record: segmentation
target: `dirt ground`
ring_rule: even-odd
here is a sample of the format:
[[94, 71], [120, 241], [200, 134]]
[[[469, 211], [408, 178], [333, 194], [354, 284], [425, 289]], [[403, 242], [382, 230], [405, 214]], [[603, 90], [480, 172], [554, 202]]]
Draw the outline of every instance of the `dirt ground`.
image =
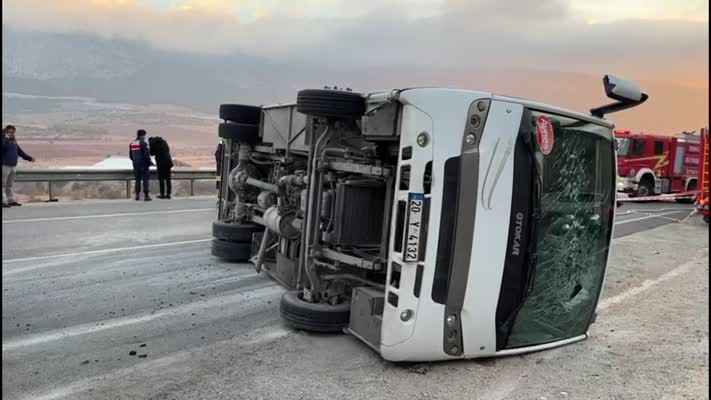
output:
[[18, 114], [3, 115], [3, 124], [10, 123], [16, 125], [18, 141], [24, 150], [37, 159], [35, 164], [22, 163], [20, 168], [47, 168], [67, 166], [90, 166], [111, 155], [127, 155], [129, 142], [135, 137], [135, 132], [139, 129], [145, 129], [149, 136], [161, 136], [168, 141], [174, 158], [193, 167], [214, 167], [214, 152], [218, 142], [217, 129], [219, 121], [216, 111], [214, 116], [196, 113], [191, 110], [176, 106], [164, 105], [146, 105], [142, 106], [103, 104], [97, 109], [81, 107], [73, 104], [80, 109], [70, 111], [60, 110], [49, 112], [26, 112]]
[[[38, 161], [31, 164], [21, 161], [20, 168], [50, 168], [72, 166], [90, 166], [104, 159], [110, 155], [128, 156], [128, 144], [133, 137], [127, 138], [112, 138], [108, 140], [92, 139], [58, 140], [54, 141], [32, 139], [20, 141], [21, 147]], [[196, 168], [211, 167], [215, 165], [214, 153], [217, 143], [215, 134], [214, 144], [212, 138], [201, 144], [193, 143], [176, 139], [168, 139], [173, 157], [180, 162]]]

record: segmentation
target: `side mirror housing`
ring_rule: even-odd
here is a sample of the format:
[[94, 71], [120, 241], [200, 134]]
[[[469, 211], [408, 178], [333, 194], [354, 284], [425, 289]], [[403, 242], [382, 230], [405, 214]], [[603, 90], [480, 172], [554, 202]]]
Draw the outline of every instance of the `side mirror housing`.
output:
[[637, 102], [641, 100], [644, 95], [638, 85], [632, 81], [626, 80], [610, 75], [604, 75], [603, 82], [607, 96], [613, 99], [620, 101]]
[[603, 118], [605, 114], [611, 113], [634, 107], [643, 103], [648, 99], [648, 95], [642, 91], [636, 83], [611, 75], [605, 75], [603, 79], [604, 88], [607, 96], [617, 101], [616, 102], [591, 109], [590, 111], [592, 115], [599, 118]]

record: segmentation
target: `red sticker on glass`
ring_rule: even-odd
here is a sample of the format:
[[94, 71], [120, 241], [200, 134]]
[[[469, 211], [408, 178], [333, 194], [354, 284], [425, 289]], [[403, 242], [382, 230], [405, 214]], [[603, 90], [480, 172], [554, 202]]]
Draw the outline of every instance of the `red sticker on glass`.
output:
[[536, 138], [538, 146], [541, 152], [545, 155], [550, 154], [553, 148], [555, 139], [554, 134], [554, 127], [552, 121], [549, 117], [545, 116], [541, 116], [537, 118], [536, 125]]

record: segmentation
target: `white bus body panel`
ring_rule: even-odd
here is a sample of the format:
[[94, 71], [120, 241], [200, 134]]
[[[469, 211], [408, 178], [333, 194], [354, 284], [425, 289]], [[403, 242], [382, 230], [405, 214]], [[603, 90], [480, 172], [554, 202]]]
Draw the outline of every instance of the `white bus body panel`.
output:
[[496, 354], [496, 325], [495, 318], [506, 256], [513, 187], [513, 151], [523, 112], [523, 106], [519, 104], [505, 103], [494, 101], [491, 106], [480, 145], [480, 173], [477, 206], [470, 264], [464, 307], [461, 314], [462, 324], [464, 357], [490, 356]]
[[[495, 315], [507, 244], [513, 179], [513, 148], [519, 128], [523, 108], [521, 104], [492, 101], [479, 147], [480, 153], [477, 207], [470, 268], [464, 306], [461, 314], [464, 350], [462, 357], [453, 357], [443, 352], [444, 305], [433, 302], [431, 293], [435, 273], [441, 211], [443, 195], [442, 176], [445, 160], [461, 155], [463, 134], [470, 104], [479, 99], [491, 99], [491, 93], [438, 89], [415, 89], [403, 91], [399, 96], [404, 109], [401, 123], [401, 147], [413, 146], [412, 176], [423, 176], [418, 173], [428, 160], [419, 158], [429, 155], [426, 148], [430, 148], [433, 165], [429, 226], [427, 237], [426, 252], [419, 299], [414, 296], [413, 289], [417, 263], [404, 263], [401, 253], [390, 251], [389, 262], [396, 262], [402, 266], [400, 289], [387, 286], [381, 333], [380, 353], [386, 359], [394, 361], [415, 361], [478, 357], [495, 355]], [[415, 139], [422, 130], [430, 134], [430, 144], [419, 152]], [[410, 192], [422, 192], [421, 179], [411, 179]], [[397, 293], [399, 300], [397, 308], [387, 302], [387, 292]], [[414, 311], [414, 316], [404, 323], [400, 318], [400, 313], [408, 309]], [[397, 221], [394, 217], [391, 227], [391, 244], [393, 239]], [[397, 199], [407, 200], [406, 193], [398, 193]], [[422, 118], [421, 114], [428, 115], [430, 119]]]
[[[387, 294], [383, 314], [383, 327], [381, 331], [381, 344], [392, 346], [407, 340], [412, 334], [414, 329], [415, 317], [406, 322], [401, 321], [399, 317], [401, 310], [418, 310], [419, 299], [414, 296], [413, 289], [415, 285], [417, 262], [404, 262], [402, 253], [392, 250], [394, 241], [396, 218], [392, 218], [390, 232], [390, 246], [387, 282], [391, 282], [392, 262], [398, 263], [401, 267], [401, 271], [399, 289], [388, 284], [388, 290], [398, 296], [398, 308], [387, 303]], [[412, 158], [406, 162], [399, 163], [400, 169], [404, 165], [409, 165], [411, 169], [410, 177], [423, 177], [426, 164], [433, 159], [433, 147], [432, 138], [434, 130], [432, 118], [426, 113], [414, 105], [407, 104], [402, 107], [401, 126], [401, 142], [408, 143], [412, 149]], [[400, 172], [398, 168], [395, 186], [395, 198], [391, 215], [397, 215], [397, 201], [408, 201], [408, 192], [424, 193], [423, 179], [410, 179], [409, 190], [400, 190]], [[416, 144], [417, 135], [424, 132], [430, 137], [430, 143], [423, 148]], [[402, 160], [402, 145], [399, 154], [399, 159]], [[384, 321], [394, 321], [388, 325]], [[429, 255], [430, 248], [426, 250]]]

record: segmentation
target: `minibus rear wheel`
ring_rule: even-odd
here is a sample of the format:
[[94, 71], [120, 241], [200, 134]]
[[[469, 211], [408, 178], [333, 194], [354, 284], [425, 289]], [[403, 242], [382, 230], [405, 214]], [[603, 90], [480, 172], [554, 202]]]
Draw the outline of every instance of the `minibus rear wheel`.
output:
[[280, 312], [283, 319], [292, 327], [300, 330], [320, 332], [340, 332], [348, 326], [350, 314], [350, 306], [349, 302], [333, 305], [325, 303], [311, 303], [303, 300], [301, 296], [301, 291], [287, 291], [282, 297], [280, 305]]
[[211, 251], [212, 255], [229, 262], [244, 262], [249, 260], [251, 253], [251, 242], [235, 242], [214, 238], [212, 242]]
[[297, 97], [297, 111], [304, 114], [318, 117], [335, 118], [358, 119], [366, 112], [366, 101], [362, 94], [354, 92], [328, 89], [306, 89], [298, 92]]
[[254, 106], [238, 104], [222, 104], [219, 108], [219, 113], [220, 119], [231, 122], [242, 124], [259, 125], [261, 118], [261, 108]]
[[240, 123], [227, 122], [225, 123], [220, 123], [218, 127], [218, 136], [221, 138], [235, 140], [241, 142], [252, 143], [256, 142], [259, 136], [259, 125], [246, 124]]
[[214, 221], [212, 228], [213, 237], [222, 240], [238, 242], [252, 242], [253, 233], [263, 232], [265, 228], [259, 225], [248, 223], [249, 224], [227, 223], [219, 221]]

